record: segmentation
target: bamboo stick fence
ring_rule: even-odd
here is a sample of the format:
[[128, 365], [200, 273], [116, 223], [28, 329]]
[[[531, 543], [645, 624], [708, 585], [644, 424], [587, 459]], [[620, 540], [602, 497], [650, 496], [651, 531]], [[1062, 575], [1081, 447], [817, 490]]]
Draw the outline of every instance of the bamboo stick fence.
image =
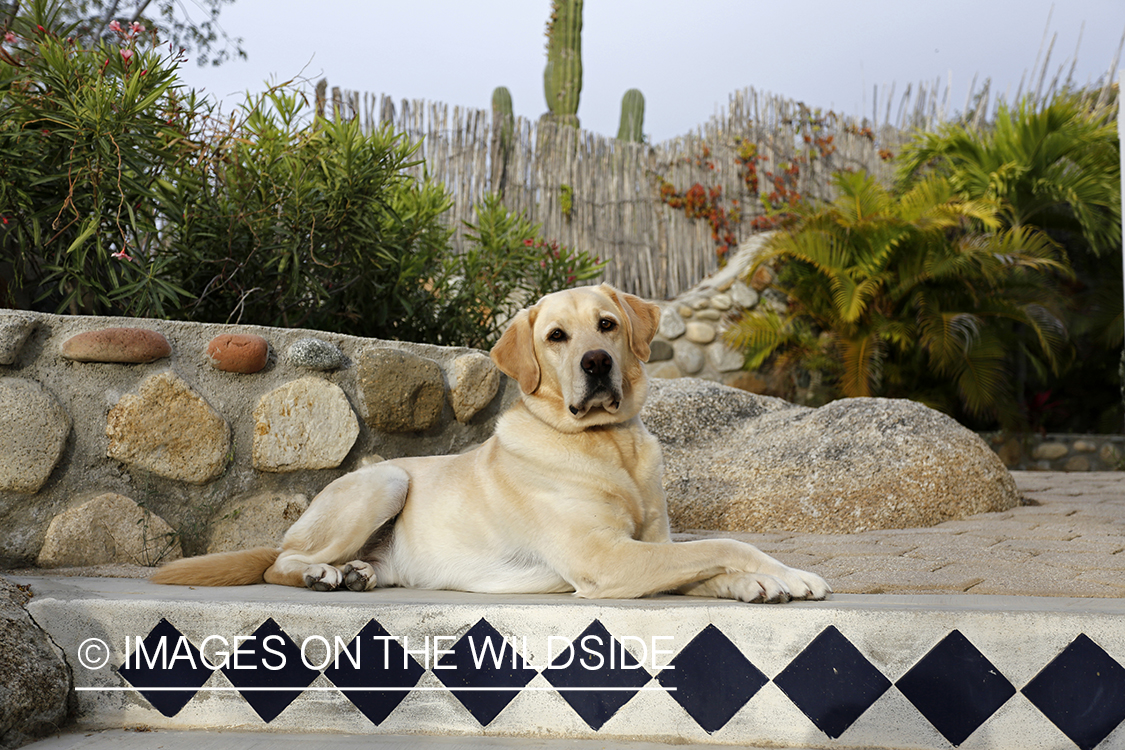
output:
[[[515, 118], [507, 150], [500, 147], [499, 130], [488, 111], [417, 100], [402, 100], [397, 106], [388, 96], [331, 89], [324, 79], [317, 86], [317, 111], [338, 118], [358, 118], [367, 130], [389, 125], [420, 143], [419, 156], [425, 161], [415, 171], [445, 184], [454, 202], [447, 215], [456, 251], [462, 248], [462, 222], [473, 220], [473, 207], [488, 192], [501, 192], [504, 204], [542, 225], [543, 236], [609, 260], [603, 279], [644, 298], [667, 299], [686, 291], [719, 267], [724, 234], [738, 243], [759, 229], [765, 211], [760, 198], [781, 186], [781, 199], [792, 193], [823, 199], [832, 198], [831, 173], [841, 169], [865, 169], [883, 181], [892, 177], [886, 158], [899, 151], [914, 129], [929, 129], [950, 117], [948, 87], [942, 95], [940, 80], [906, 88], [892, 121], [893, 86], [880, 107], [878, 87], [874, 92], [872, 118], [859, 120], [807, 108], [804, 104], [749, 88], [730, 95], [727, 108], [689, 134], [655, 145], [627, 143], [578, 129]], [[691, 217], [662, 201], [661, 185], [669, 185], [680, 195], [697, 184], [723, 208], [725, 223], [714, 240], [709, 221]], [[975, 84], [959, 116], [968, 122], [983, 122], [999, 100], [990, 95], [987, 81], [976, 91]], [[752, 144], [759, 190], [753, 190], [747, 179], [747, 143]]]

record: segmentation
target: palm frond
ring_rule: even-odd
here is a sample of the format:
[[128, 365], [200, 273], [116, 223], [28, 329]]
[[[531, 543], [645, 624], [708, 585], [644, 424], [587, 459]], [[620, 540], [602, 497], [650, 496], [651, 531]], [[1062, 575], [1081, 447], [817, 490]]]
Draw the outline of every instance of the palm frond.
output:
[[848, 324], [856, 323], [867, 311], [869, 304], [882, 288], [884, 279], [880, 277], [867, 278], [857, 283], [848, 273], [841, 273], [833, 278], [833, 304], [841, 322]]
[[985, 331], [965, 353], [957, 368], [955, 381], [960, 400], [969, 413], [980, 416], [996, 411], [1003, 400], [1010, 398], [1009, 387], [1010, 380], [1006, 362], [1006, 349], [998, 338]]
[[780, 348], [792, 341], [794, 334], [790, 319], [783, 319], [774, 309], [768, 308], [761, 308], [745, 314], [724, 332], [724, 340], [733, 348], [743, 350], [746, 358], [745, 369], [754, 370], [760, 368], [766, 360]]
[[857, 338], [838, 341], [843, 369], [840, 383], [843, 394], [848, 397], [867, 397], [873, 395], [881, 378], [881, 364], [882, 348], [880, 339], [875, 333]]

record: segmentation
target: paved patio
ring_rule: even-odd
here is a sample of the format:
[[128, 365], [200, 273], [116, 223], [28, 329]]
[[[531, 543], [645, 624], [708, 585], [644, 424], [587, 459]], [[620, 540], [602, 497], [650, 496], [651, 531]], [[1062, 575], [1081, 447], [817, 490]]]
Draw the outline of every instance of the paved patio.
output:
[[700, 532], [678, 535], [680, 539], [730, 535], [754, 544], [790, 565], [815, 571], [829, 581], [837, 594], [966, 594], [1027, 596], [1125, 598], [1125, 472], [1012, 472], [1027, 504], [1004, 512], [982, 514], [921, 529], [882, 530], [842, 535], [804, 534], [792, 532], [733, 534], [726, 532]]

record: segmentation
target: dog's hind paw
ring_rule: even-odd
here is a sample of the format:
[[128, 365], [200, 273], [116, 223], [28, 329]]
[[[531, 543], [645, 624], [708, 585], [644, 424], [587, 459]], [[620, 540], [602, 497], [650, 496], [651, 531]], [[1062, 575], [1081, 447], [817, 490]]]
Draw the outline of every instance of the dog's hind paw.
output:
[[306, 567], [303, 574], [305, 584], [308, 588], [319, 591], [331, 591], [339, 587], [345, 578], [340, 570], [326, 564], [313, 564]]
[[377, 583], [374, 567], [365, 561], [355, 560], [346, 564], [342, 570], [344, 577], [344, 586], [353, 591], [366, 591], [374, 589]]

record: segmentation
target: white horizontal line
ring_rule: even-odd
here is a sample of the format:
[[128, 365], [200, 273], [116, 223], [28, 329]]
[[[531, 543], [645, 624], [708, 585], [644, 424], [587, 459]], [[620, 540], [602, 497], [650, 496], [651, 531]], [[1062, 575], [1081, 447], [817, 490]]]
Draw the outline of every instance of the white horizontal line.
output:
[[574, 687], [443, 687], [421, 686], [421, 687], [288, 687], [203, 687], [199, 688], [183, 687], [75, 687], [75, 691], [88, 692], [181, 692], [187, 691], [202, 692], [305, 692], [309, 691], [362, 692], [372, 691], [385, 692], [410, 692], [433, 691], [464, 692], [527, 692], [531, 691], [580, 692], [611, 692], [676, 691], [675, 687]]

